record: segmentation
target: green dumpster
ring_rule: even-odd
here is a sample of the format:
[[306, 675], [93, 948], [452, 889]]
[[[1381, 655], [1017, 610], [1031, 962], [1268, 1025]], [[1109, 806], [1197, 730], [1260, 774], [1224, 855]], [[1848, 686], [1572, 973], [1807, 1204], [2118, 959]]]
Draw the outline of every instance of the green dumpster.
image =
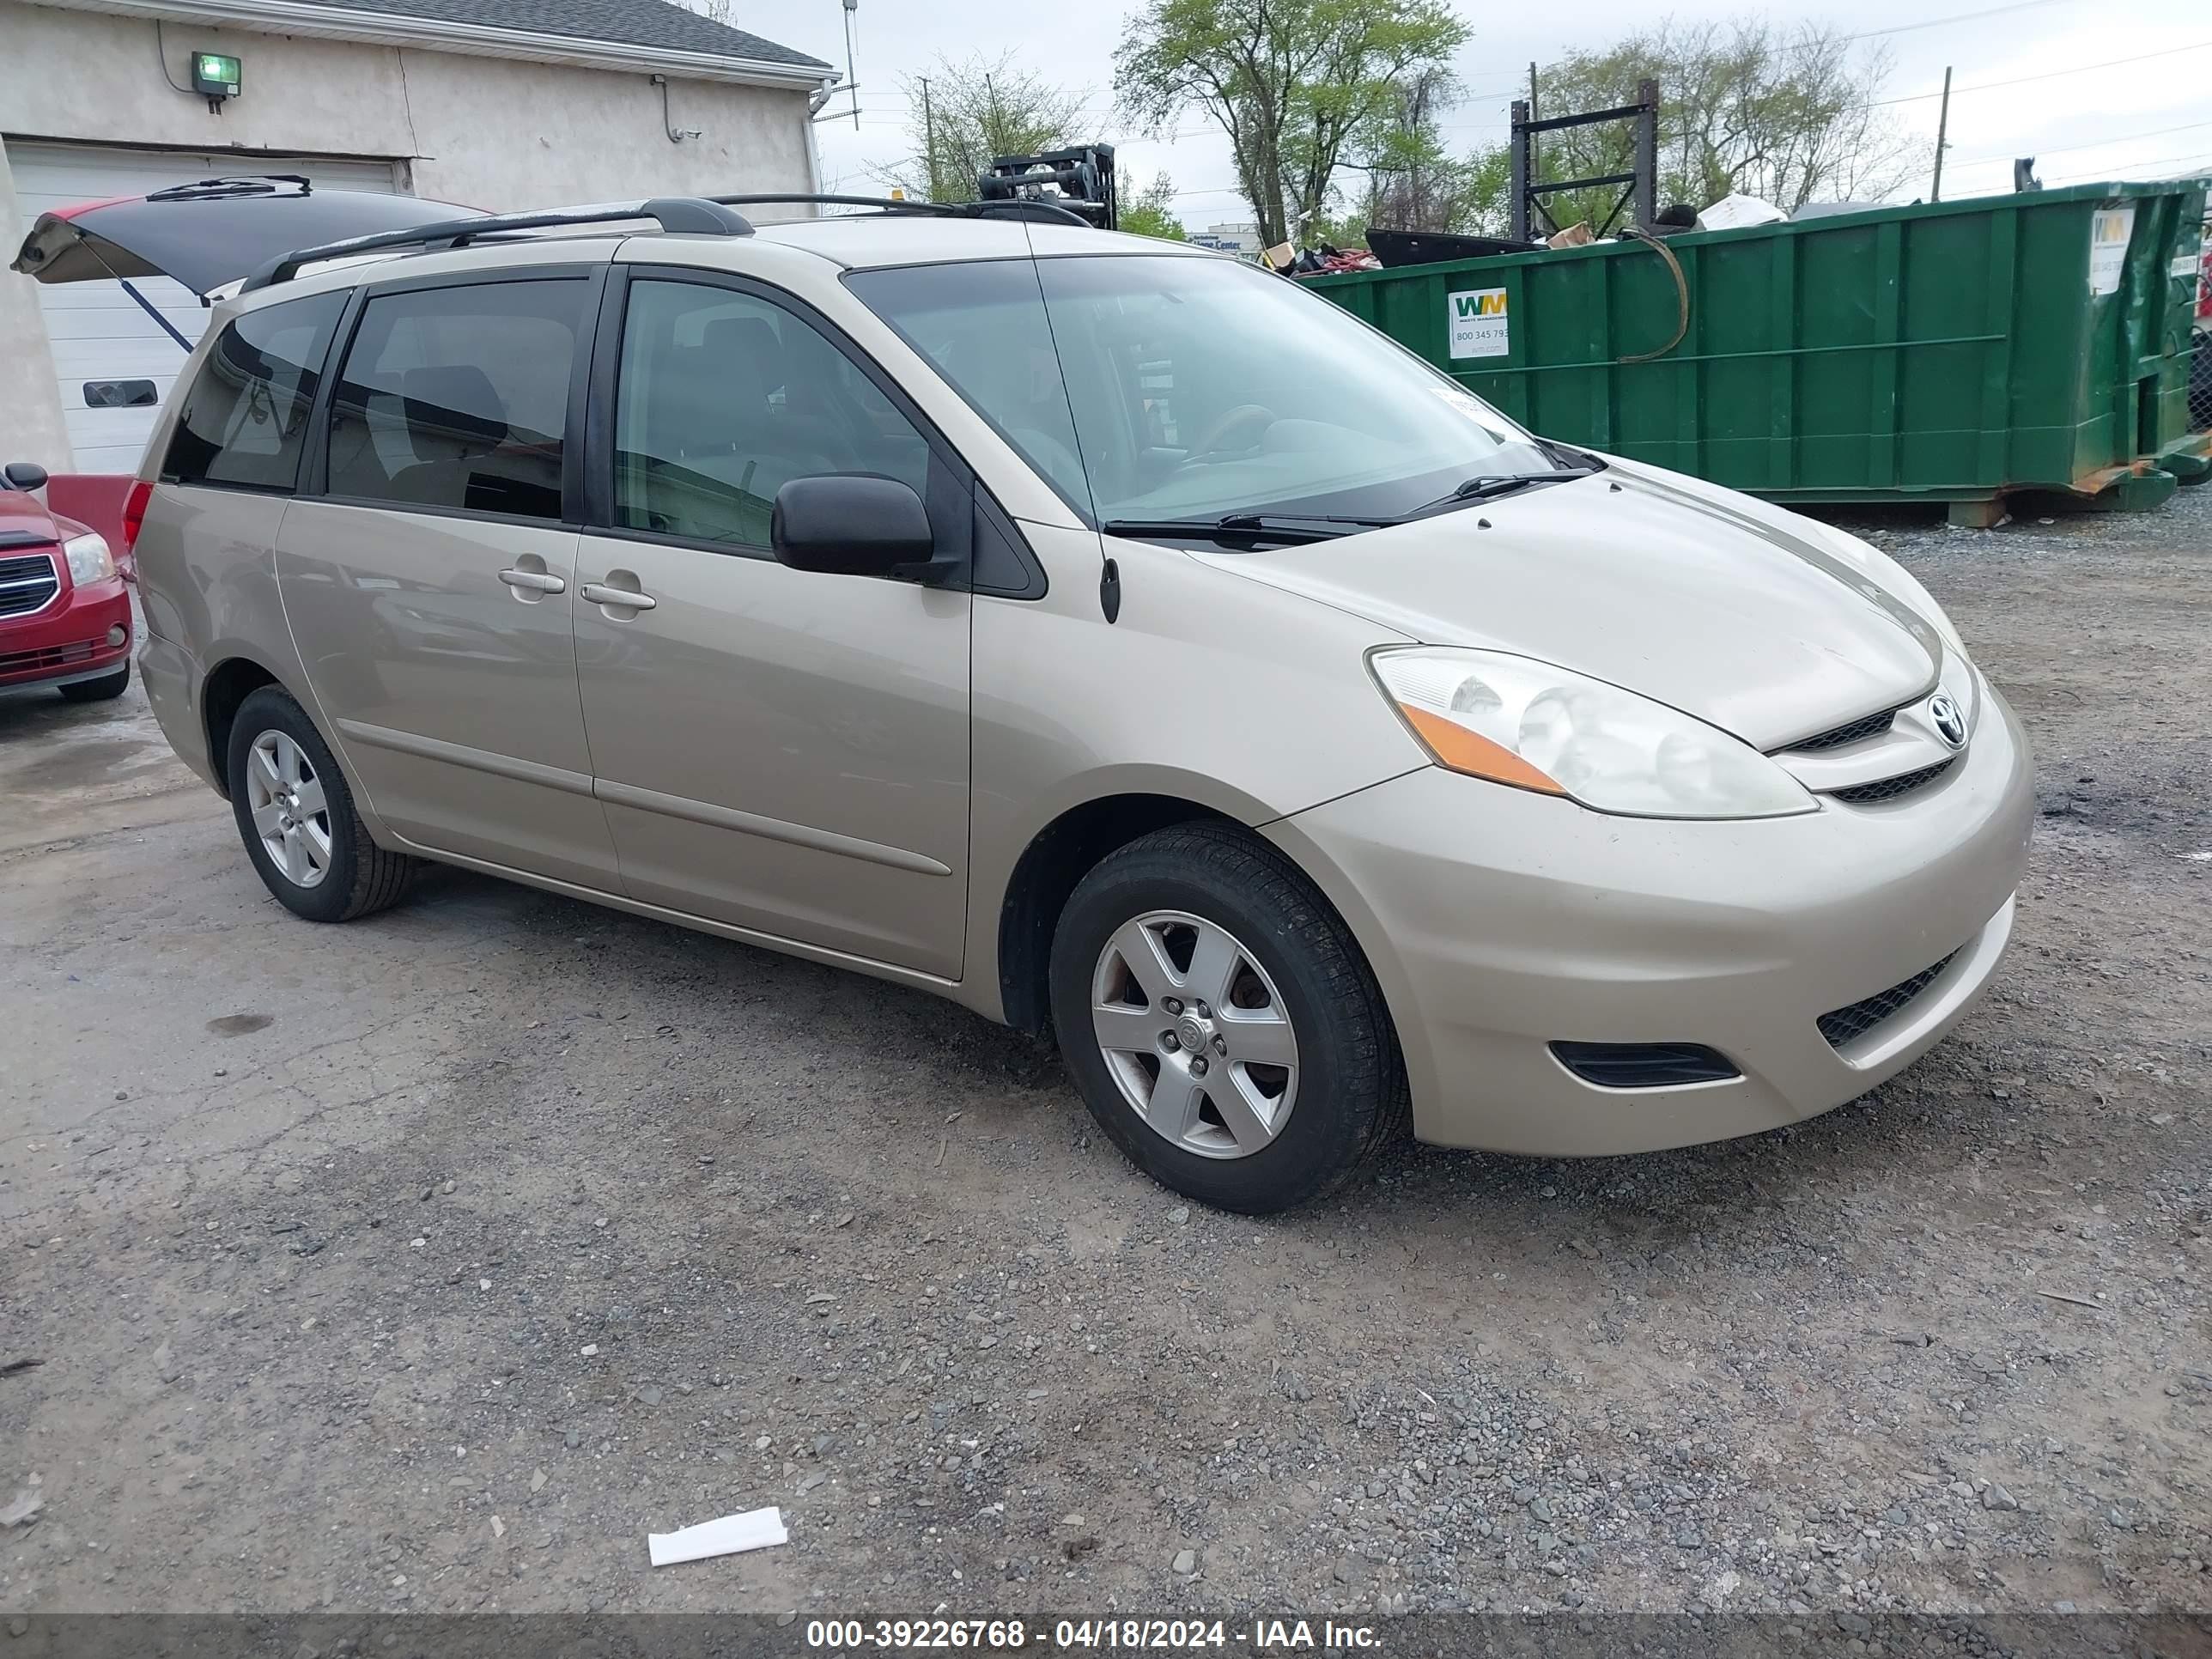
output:
[[2008, 491], [2061, 490], [2129, 507], [2155, 505], [2181, 477], [2202, 475], [2206, 437], [2189, 431], [2190, 307], [2209, 178], [2156, 183], [2106, 184], [1843, 214], [1765, 227], [1675, 234], [1657, 248], [1633, 240], [1308, 279], [1315, 289], [1451, 374], [1474, 392], [1542, 434], [1638, 459], [1788, 503], [1946, 502], [1960, 523], [1993, 523]]

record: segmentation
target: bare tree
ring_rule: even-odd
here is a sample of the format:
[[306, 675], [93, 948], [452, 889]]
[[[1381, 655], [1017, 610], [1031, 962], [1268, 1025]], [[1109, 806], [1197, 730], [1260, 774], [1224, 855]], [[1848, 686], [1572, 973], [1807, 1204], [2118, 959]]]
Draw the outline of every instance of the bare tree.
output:
[[992, 59], [978, 56], [956, 62], [941, 57], [929, 74], [901, 77], [900, 85], [908, 104], [907, 131], [913, 151], [898, 161], [869, 169], [879, 181], [930, 200], [964, 201], [975, 198], [977, 177], [1000, 155], [1030, 154], [1078, 143], [1083, 99], [1052, 85], [1033, 70], [1016, 65], [1010, 52]]
[[1366, 176], [1349, 216], [1329, 224], [1332, 234], [1363, 234], [1366, 226], [1425, 231], [1501, 232], [1507, 216], [1510, 168], [1504, 147], [1480, 149], [1463, 157], [1452, 155], [1443, 140], [1440, 118], [1460, 101], [1462, 89], [1455, 76], [1442, 65], [1423, 65], [1399, 79], [1391, 99], [1358, 136], [1346, 167]]
[[[1607, 51], [1571, 53], [1541, 71], [1540, 94], [1547, 114], [1631, 104], [1640, 80], [1656, 78], [1661, 88], [1659, 156], [1661, 197], [1700, 207], [1733, 191], [1759, 196], [1789, 211], [1815, 199], [1879, 199], [1901, 185], [1914, 166], [1909, 136], [1874, 104], [1890, 65], [1887, 50], [1860, 47], [1832, 25], [1807, 23], [1784, 27], [1762, 17], [1682, 25], [1669, 20]], [[1565, 179], [1624, 171], [1631, 165], [1632, 137], [1625, 125], [1571, 129], [1542, 137], [1540, 157], [1545, 174]], [[1553, 198], [1550, 210], [1562, 225], [1575, 217], [1602, 217], [1612, 202], [1601, 192]]]

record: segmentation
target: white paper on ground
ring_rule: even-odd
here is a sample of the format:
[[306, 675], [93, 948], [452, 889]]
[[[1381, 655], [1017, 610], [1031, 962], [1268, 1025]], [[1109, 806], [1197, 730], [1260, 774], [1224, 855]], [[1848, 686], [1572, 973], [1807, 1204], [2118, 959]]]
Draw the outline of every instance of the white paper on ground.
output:
[[667, 1534], [648, 1534], [650, 1563], [655, 1567], [776, 1546], [787, 1542], [788, 1535], [777, 1507], [772, 1506], [721, 1517]]

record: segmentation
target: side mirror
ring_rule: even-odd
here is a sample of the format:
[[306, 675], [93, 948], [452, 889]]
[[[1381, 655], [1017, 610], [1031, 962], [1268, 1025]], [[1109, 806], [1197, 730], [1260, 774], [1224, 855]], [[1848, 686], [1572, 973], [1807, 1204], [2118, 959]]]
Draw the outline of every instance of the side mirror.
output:
[[18, 491], [29, 492], [43, 488], [47, 483], [49, 476], [46, 469], [35, 463], [18, 460], [0, 468], [0, 477], [4, 477], [7, 486]]
[[922, 500], [909, 485], [892, 478], [864, 474], [830, 474], [793, 479], [781, 486], [775, 499], [771, 524], [771, 545], [777, 560], [791, 568], [822, 573], [939, 580], [951, 567], [951, 561], [940, 567], [933, 560], [936, 540]]

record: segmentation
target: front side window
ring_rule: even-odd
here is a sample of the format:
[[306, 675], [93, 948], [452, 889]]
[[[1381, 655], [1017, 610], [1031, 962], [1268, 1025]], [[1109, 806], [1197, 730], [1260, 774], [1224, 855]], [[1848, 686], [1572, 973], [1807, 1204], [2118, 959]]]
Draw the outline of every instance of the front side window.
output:
[[[1088, 255], [1015, 262], [871, 270], [848, 276], [848, 287], [921, 351], [963, 397], [1072, 500], [1062, 478], [1078, 466], [1099, 520], [1177, 520], [1245, 513], [1390, 518], [1415, 511], [1474, 477], [1552, 473], [1559, 465], [1525, 432], [1444, 375], [1294, 283], [1229, 260], [1173, 255]], [[1042, 324], [1058, 368], [1048, 378], [1032, 360]], [[1063, 407], [1055, 419], [1048, 395], [1064, 384]]]
[[331, 410], [328, 489], [336, 497], [557, 521], [562, 516], [562, 461], [572, 370], [586, 323], [590, 284], [566, 278], [439, 287], [380, 295], [368, 301], [340, 374]]
[[223, 328], [181, 402], [161, 475], [177, 483], [282, 492], [295, 489], [306, 428], [325, 356], [348, 296], [340, 291], [269, 306], [240, 317]]
[[938, 369], [967, 403], [1033, 465], [1064, 500], [1086, 512], [1093, 503], [1035, 263], [1023, 258], [856, 271], [845, 277], [848, 287]]
[[620, 527], [766, 550], [776, 492], [793, 478], [833, 473], [863, 473], [893, 477], [926, 494], [929, 444], [876, 385], [834, 344], [800, 318], [769, 301], [728, 289], [682, 281], [635, 279], [629, 289], [615, 411], [614, 521]]

